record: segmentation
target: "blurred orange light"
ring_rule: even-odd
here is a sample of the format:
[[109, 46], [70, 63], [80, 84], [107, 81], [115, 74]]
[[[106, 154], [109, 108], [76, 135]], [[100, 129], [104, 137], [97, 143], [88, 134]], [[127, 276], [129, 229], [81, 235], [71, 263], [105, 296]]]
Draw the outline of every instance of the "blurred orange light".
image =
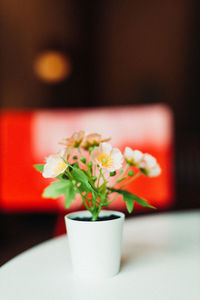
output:
[[49, 83], [56, 83], [61, 81], [69, 77], [71, 73], [71, 63], [69, 57], [66, 56], [68, 55], [65, 55], [58, 51], [46, 51], [42, 53], [41, 53], [37, 56], [35, 61], [34, 68], [36, 75], [42, 80]]

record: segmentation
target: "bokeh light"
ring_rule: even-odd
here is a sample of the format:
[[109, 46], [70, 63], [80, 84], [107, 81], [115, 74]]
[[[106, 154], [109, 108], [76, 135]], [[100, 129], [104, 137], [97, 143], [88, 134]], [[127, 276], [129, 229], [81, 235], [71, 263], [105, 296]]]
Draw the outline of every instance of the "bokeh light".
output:
[[36, 74], [39, 79], [48, 83], [57, 83], [66, 79], [70, 76], [71, 72], [71, 63], [70, 59], [67, 55], [62, 53], [58, 51], [53, 51], [49, 50], [39, 54], [36, 58], [34, 64], [34, 70]]

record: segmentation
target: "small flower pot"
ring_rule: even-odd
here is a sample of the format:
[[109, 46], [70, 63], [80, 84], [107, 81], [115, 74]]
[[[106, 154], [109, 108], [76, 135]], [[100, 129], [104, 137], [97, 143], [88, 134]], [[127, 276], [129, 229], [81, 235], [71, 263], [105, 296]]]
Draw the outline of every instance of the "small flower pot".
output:
[[106, 278], [114, 276], [119, 272], [121, 255], [122, 236], [124, 220], [125, 217], [123, 213], [115, 211], [102, 210], [99, 215], [100, 220], [94, 221], [90, 221], [88, 218], [92, 215], [87, 211], [82, 211], [71, 213], [65, 216], [65, 220], [66, 224], [73, 269], [75, 276], [87, 278]]

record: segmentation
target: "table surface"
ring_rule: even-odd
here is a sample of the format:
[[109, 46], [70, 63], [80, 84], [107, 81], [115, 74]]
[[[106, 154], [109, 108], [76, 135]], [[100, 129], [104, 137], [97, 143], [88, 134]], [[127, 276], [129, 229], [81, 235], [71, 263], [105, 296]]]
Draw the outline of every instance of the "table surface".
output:
[[5, 300], [25, 300], [30, 299], [38, 300], [42, 299], [55, 300], [91, 299], [100, 300], [107, 299], [162, 300], [200, 300], [200, 211], [194, 211], [185, 213], [175, 213], [157, 214], [149, 216], [133, 218], [126, 220], [124, 231], [121, 272], [116, 276], [105, 280], [90, 281], [73, 278], [68, 246], [68, 240], [66, 236], [59, 237], [39, 245], [21, 254], [4, 265], [0, 269], [0, 299]]

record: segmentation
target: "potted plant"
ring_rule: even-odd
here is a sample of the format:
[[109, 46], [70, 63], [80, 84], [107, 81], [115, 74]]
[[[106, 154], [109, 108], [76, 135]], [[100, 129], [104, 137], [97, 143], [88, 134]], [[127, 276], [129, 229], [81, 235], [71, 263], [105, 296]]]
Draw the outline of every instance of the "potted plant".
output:
[[46, 178], [52, 178], [56, 179], [43, 191], [43, 197], [54, 198], [64, 194], [65, 200], [66, 208], [70, 207], [73, 200], [79, 193], [86, 210], [71, 213], [65, 216], [65, 220], [69, 239], [69, 244], [74, 272], [79, 276], [103, 278], [113, 276], [118, 273], [120, 265], [122, 235], [124, 218], [124, 214], [120, 212], [107, 210], [109, 204], [121, 195], [129, 213], [133, 211], [135, 201], [145, 207], [154, 208], [144, 199], [126, 190], [125, 186], [143, 174], [150, 177], [158, 176], [161, 170], [155, 158], [149, 154], [144, 154], [140, 151], [126, 147], [125, 151], [123, 156], [119, 149], [113, 148], [109, 142], [110, 139], [103, 139], [101, 135], [97, 134], [91, 134], [87, 135], [82, 131], [72, 134], [72, 137], [64, 139], [59, 143], [62, 147], [59, 152], [46, 158], [46, 164], [33, 165]]

